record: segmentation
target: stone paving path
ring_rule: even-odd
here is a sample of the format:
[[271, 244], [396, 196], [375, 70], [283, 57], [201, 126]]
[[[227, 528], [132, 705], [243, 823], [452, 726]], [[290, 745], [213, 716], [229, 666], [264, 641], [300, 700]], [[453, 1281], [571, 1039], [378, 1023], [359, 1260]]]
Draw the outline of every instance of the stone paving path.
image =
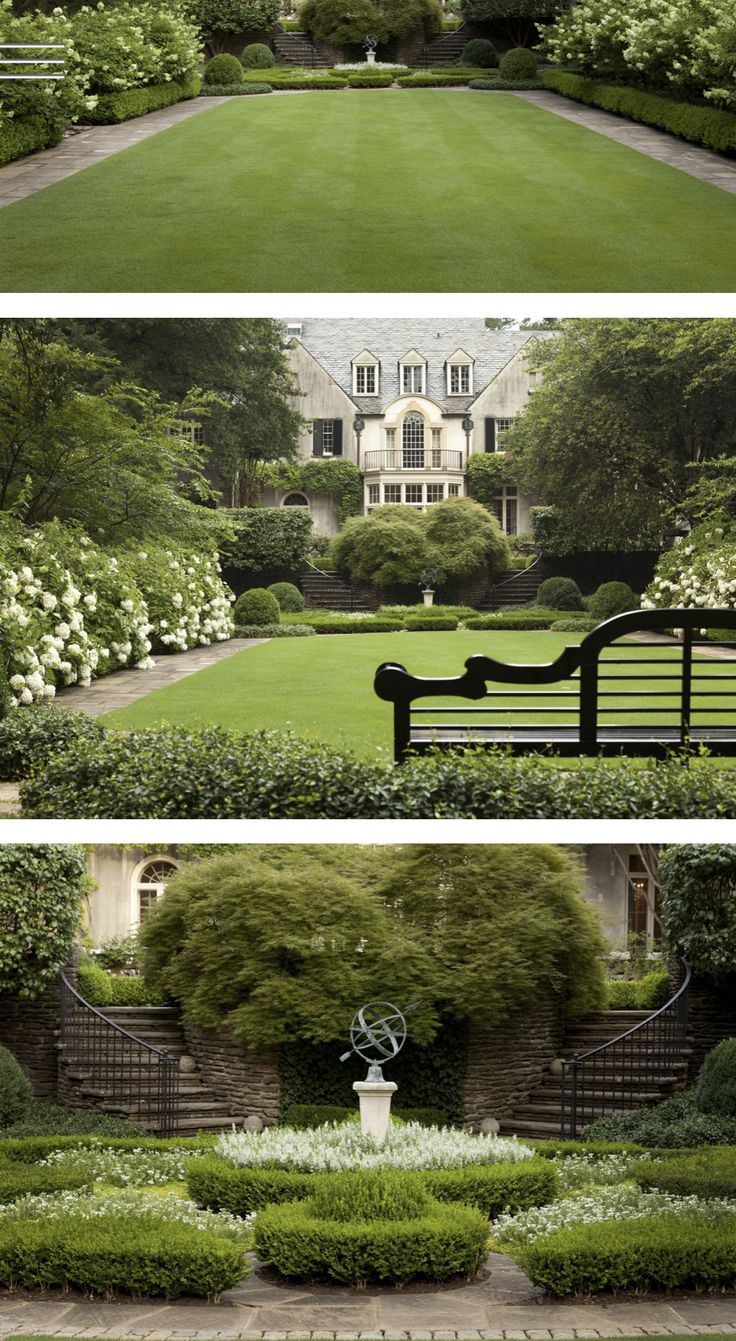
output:
[[41, 1301], [0, 1295], [0, 1338], [29, 1334], [86, 1337], [139, 1338], [143, 1341], [165, 1341], [188, 1338], [198, 1341], [262, 1338], [266, 1341], [294, 1341], [298, 1338], [333, 1338], [337, 1341], [482, 1341], [486, 1338], [501, 1341], [555, 1341], [559, 1338], [690, 1335], [723, 1332], [736, 1335], [736, 1297], [687, 1297], [581, 1303], [555, 1302], [542, 1294], [508, 1258], [492, 1253], [487, 1262], [487, 1278], [477, 1283], [444, 1290], [354, 1290], [269, 1283], [253, 1275], [214, 1304], [192, 1299], [168, 1303], [164, 1301], [110, 1301], [63, 1297]]
[[118, 708], [125, 707], [151, 692], [179, 681], [244, 649], [258, 645], [267, 639], [233, 639], [206, 647], [200, 647], [175, 655], [159, 657], [154, 668], [146, 670], [125, 669], [94, 680], [88, 688], [70, 686], [57, 692], [54, 706], [69, 711], [81, 711], [92, 717], [97, 717]]
[[726, 191], [736, 194], [736, 163], [700, 146], [691, 144], [656, 128], [645, 126], [600, 109], [573, 102], [549, 90], [515, 91], [514, 96], [620, 143], [634, 150]]

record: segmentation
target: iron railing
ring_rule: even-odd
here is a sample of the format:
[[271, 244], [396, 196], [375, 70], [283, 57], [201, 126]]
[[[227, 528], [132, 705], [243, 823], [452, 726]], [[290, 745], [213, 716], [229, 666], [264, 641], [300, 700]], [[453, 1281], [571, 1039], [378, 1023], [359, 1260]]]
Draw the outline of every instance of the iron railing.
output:
[[506, 592], [515, 585], [522, 586], [524, 578], [529, 574], [533, 574], [542, 564], [542, 557], [538, 557], [524, 569], [519, 569], [499, 583], [492, 583], [490, 588], [491, 608], [494, 613], [499, 608], [497, 602], [497, 592]]
[[661, 1099], [663, 1087], [672, 1083], [683, 1060], [682, 1052], [687, 1040], [690, 968], [685, 965], [683, 982], [666, 1004], [645, 1019], [611, 1040], [563, 1062], [561, 1084], [561, 1113], [560, 1134], [562, 1139], [577, 1139], [580, 1129], [597, 1118], [624, 1113]]
[[344, 590], [349, 597], [349, 613], [356, 613], [358, 610], [357, 602], [359, 601], [359, 596], [352, 584], [345, 581], [340, 574], [334, 571], [323, 570], [310, 559], [306, 556], [304, 561], [310, 570], [339, 584]]
[[179, 1071], [177, 1059], [164, 1051], [136, 1037], [115, 1023], [84, 999], [62, 972], [60, 988], [61, 1042], [64, 1062], [83, 1076], [87, 1088], [107, 1107], [118, 1110], [142, 1126], [153, 1128], [162, 1136], [174, 1135], [178, 1125], [179, 1101]]
[[[64, 76], [63, 44], [55, 43], [0, 43], [0, 81], [32, 81], [61, 80]], [[61, 56], [31, 56], [26, 53], [37, 51], [50, 52], [61, 52]], [[23, 52], [22, 57], [5, 53]], [[12, 69], [8, 67], [24, 67], [21, 69]]]

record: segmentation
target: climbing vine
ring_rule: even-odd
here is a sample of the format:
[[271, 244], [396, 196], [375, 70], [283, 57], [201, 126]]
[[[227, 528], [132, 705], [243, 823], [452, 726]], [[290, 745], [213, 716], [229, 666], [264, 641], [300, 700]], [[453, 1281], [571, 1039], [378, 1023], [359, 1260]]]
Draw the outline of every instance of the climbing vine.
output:
[[333, 459], [314, 459], [303, 463], [276, 463], [265, 474], [265, 483], [271, 487], [304, 490], [313, 493], [329, 493], [335, 495], [338, 505], [338, 516], [341, 524], [350, 517], [362, 511], [363, 491], [362, 475], [355, 464], [347, 460]]
[[493, 500], [503, 486], [514, 485], [518, 482], [513, 463], [505, 453], [477, 453], [470, 456], [467, 469], [468, 491], [471, 497], [491, 511]]

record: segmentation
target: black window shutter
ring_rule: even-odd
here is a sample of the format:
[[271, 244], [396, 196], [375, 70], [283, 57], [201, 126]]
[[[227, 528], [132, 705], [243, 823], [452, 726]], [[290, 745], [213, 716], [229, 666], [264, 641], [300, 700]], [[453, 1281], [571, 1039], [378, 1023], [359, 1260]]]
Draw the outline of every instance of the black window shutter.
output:
[[486, 417], [485, 418], [485, 452], [495, 452], [496, 448], [496, 421], [494, 417]]
[[339, 420], [333, 420], [333, 446], [332, 450], [334, 456], [342, 456], [343, 452], [343, 421]]
[[321, 457], [323, 454], [323, 420], [315, 420], [313, 424], [313, 456]]

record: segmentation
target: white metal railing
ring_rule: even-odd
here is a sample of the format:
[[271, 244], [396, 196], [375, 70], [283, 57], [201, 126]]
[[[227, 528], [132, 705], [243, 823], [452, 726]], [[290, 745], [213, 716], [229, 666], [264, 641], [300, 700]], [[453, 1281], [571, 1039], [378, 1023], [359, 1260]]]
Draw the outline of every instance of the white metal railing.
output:
[[427, 447], [423, 449], [412, 448], [406, 449], [368, 449], [364, 455], [364, 471], [368, 473], [415, 470], [463, 471], [463, 453], [459, 450]]
[[[0, 43], [0, 81], [36, 81], [61, 80], [64, 76], [64, 55], [47, 57], [8, 56], [4, 53], [19, 51], [27, 52], [34, 51], [50, 51], [63, 53], [64, 49], [63, 44], [55, 43]], [[34, 67], [30, 70], [8, 71], [11, 66]], [[52, 69], [47, 67], [62, 67]]]

